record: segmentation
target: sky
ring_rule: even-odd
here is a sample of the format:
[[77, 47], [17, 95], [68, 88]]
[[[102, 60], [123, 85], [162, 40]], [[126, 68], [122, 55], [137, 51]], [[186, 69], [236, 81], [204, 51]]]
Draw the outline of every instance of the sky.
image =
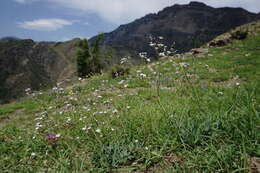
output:
[[[109, 32], [117, 28], [121, 24], [125, 24], [150, 13], [155, 13], [168, 6], [176, 4], [186, 4], [190, 2], [189, 0], [0, 0], [0, 20], [1, 24], [0, 37], [13, 36], [24, 39], [30, 38], [39, 41], [65, 41], [76, 37], [85, 38], [89, 38], [101, 32]], [[260, 12], [260, 0], [199, 0], [213, 7], [241, 7], [246, 9], [251, 12]]]

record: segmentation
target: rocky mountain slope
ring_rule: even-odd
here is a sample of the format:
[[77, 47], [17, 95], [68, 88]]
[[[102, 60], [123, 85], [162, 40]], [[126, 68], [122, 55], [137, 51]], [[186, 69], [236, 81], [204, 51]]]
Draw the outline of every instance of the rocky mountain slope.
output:
[[187, 5], [175, 5], [168, 7], [156, 14], [150, 14], [131, 23], [121, 26], [112, 32], [105, 34], [104, 44], [113, 47], [120, 55], [124, 55], [128, 54], [136, 56], [139, 52], [148, 52], [152, 55], [155, 55], [154, 49], [149, 46], [149, 36], [157, 37], [160, 36], [164, 37], [163, 43], [169, 47], [175, 42], [174, 48], [181, 52], [187, 51], [194, 47], [193, 40], [196, 39], [201, 45], [211, 40], [215, 37], [237, 26], [260, 19], [260, 15], [258, 14], [251, 13], [241, 8], [213, 8], [202, 3], [196, 2], [192, 2]]
[[25, 89], [30, 88], [33, 90], [37, 90], [41, 88], [52, 86], [57, 83], [71, 76], [75, 71], [75, 54], [76, 48], [75, 44], [77, 39], [62, 43], [35, 42], [32, 40], [6, 40], [0, 42], [0, 103], [8, 100], [12, 98], [16, 98], [25, 95]]

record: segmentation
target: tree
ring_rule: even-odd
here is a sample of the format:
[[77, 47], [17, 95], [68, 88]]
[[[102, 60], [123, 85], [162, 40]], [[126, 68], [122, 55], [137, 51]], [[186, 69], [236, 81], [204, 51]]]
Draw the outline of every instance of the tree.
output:
[[101, 73], [104, 66], [102, 63], [101, 58], [105, 58], [101, 56], [100, 46], [104, 36], [103, 34], [99, 34], [95, 40], [91, 48], [87, 39], [80, 40], [78, 44], [79, 49], [80, 48], [77, 53], [77, 68], [78, 76], [81, 77], [87, 77], [97, 73]]
[[77, 52], [77, 68], [78, 76], [81, 77], [85, 77], [90, 74], [92, 70], [91, 69], [91, 63], [92, 59], [89, 47], [88, 40], [86, 39], [84, 39], [79, 41], [78, 46], [80, 48]]
[[102, 41], [104, 37], [104, 34], [102, 33], [100, 34], [99, 34], [94, 42], [92, 52], [93, 60], [93, 64], [94, 70], [93, 68], [94, 73], [101, 73], [101, 72], [104, 67], [102, 64], [101, 60], [102, 56], [101, 58], [100, 46]]

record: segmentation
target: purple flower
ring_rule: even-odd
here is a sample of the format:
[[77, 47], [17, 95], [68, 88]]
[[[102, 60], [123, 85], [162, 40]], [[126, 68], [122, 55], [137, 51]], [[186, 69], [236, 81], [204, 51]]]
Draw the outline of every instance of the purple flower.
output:
[[60, 134], [56, 134], [58, 135], [50, 133], [49, 133], [45, 136], [47, 136], [47, 140], [49, 145], [53, 147], [56, 147], [57, 145], [58, 139], [60, 136]]
[[47, 133], [47, 137], [50, 141], [50, 139], [56, 139], [57, 138], [55, 134], [53, 134], [49, 133], [48, 135]]

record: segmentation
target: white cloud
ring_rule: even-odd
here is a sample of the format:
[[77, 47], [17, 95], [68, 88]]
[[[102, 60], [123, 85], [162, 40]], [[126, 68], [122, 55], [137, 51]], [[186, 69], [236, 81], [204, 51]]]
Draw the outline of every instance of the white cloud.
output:
[[34, 1], [38, 1], [36, 0], [13, 0], [16, 2], [22, 4], [30, 3]]
[[54, 31], [62, 28], [67, 25], [71, 25], [74, 23], [72, 22], [67, 20], [61, 19], [54, 18], [50, 19], [41, 19], [30, 21], [19, 22], [18, 25], [20, 27], [25, 29], [41, 31]]
[[13, 0], [16, 1], [18, 3], [22, 3], [22, 4], [26, 2], [26, 0]]
[[172, 0], [47, 0], [50, 2], [56, 3], [57, 5], [69, 8], [76, 10], [80, 10], [82, 12], [93, 13], [97, 14], [102, 18], [109, 22], [118, 24], [125, 23], [129, 22], [144, 15], [149, 13], [156, 12], [167, 6], [168, 6], [172, 5], [174, 1]]

